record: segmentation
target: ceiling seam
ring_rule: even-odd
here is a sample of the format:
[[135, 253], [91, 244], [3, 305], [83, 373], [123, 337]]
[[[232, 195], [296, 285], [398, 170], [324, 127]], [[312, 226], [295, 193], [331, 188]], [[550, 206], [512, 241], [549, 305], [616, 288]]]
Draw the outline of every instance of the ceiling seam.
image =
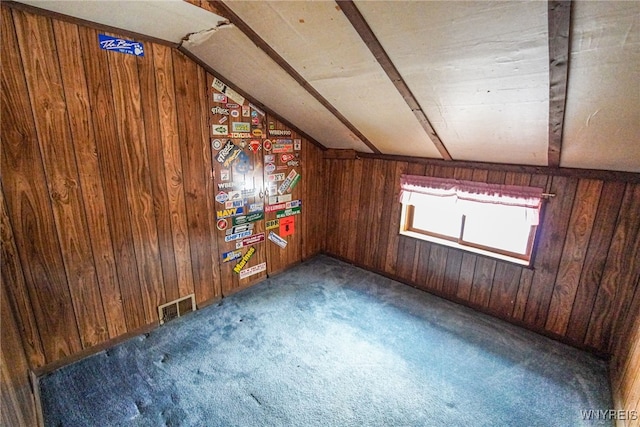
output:
[[567, 94], [570, 47], [571, 0], [549, 0], [548, 4], [549, 60], [549, 104], [548, 145], [548, 165], [555, 168], [560, 166], [563, 131]]
[[219, 10], [221, 15], [226, 18], [241, 31], [261, 50], [288, 74], [341, 122], [369, 148], [375, 153], [380, 154], [381, 152], [364, 134], [343, 115], [325, 98], [301, 75], [280, 55], [245, 22], [225, 4], [220, 0], [208, 0], [209, 3], [213, 3], [215, 10]]
[[418, 101], [388, 55], [364, 18], [352, 0], [336, 0], [338, 5], [347, 18], [387, 75], [418, 120], [418, 121], [433, 143], [444, 160], [453, 160], [446, 147], [431, 124]]

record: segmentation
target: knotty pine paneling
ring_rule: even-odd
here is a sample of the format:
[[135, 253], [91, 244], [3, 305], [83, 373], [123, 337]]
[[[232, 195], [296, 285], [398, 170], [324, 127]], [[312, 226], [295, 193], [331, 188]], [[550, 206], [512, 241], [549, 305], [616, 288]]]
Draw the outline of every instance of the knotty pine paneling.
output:
[[[2, 281], [17, 324], [27, 362], [32, 369], [63, 362], [92, 347], [148, 327], [157, 321], [157, 305], [195, 292], [198, 305], [222, 298], [221, 258], [216, 235], [214, 182], [209, 133], [207, 92], [213, 76], [174, 48], [144, 41], [144, 58], [100, 50], [97, 30], [16, 9], [2, 3], [2, 102], [1, 193]], [[283, 268], [325, 250], [325, 195], [327, 190], [322, 149], [303, 139], [301, 183], [297, 189], [305, 206], [296, 220], [296, 243], [276, 267]]]
[[[583, 178], [464, 168], [368, 158], [345, 160], [326, 158], [325, 162], [327, 221], [326, 251], [330, 254], [421, 288], [567, 342], [603, 354], [612, 354], [614, 343], [611, 338], [624, 329], [625, 319], [635, 311], [631, 304], [640, 274], [640, 216], [640, 191], [638, 184]], [[537, 186], [557, 195], [546, 202], [539, 229], [533, 266], [529, 268], [398, 235], [400, 207], [398, 199], [400, 173], [469, 179], [487, 182]]]

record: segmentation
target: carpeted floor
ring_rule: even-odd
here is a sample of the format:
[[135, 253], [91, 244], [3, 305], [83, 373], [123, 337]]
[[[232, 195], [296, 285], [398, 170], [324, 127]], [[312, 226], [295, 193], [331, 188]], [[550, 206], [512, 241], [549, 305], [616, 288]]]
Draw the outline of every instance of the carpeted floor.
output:
[[42, 377], [40, 383], [46, 426], [465, 426], [556, 426], [611, 425], [604, 421], [584, 421], [580, 411], [612, 408], [606, 363], [580, 351], [331, 258], [322, 255], [211, 306], [175, 320], [151, 332]]

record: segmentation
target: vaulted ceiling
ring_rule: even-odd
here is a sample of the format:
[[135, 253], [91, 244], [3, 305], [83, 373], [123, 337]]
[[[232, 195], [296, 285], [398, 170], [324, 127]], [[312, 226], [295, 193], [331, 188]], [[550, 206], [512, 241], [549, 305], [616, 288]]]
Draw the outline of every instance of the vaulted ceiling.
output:
[[572, 2], [516, 1], [218, 1], [45, 1], [23, 0], [19, 2], [88, 21], [170, 42], [208, 68], [221, 79], [275, 113], [327, 148], [351, 149], [361, 152], [452, 160], [640, 172], [640, 2], [576, 0]]

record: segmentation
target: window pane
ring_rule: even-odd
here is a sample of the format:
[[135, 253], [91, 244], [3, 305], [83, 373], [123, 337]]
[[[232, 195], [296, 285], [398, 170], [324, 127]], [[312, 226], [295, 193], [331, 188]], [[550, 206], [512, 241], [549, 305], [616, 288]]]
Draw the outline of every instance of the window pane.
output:
[[439, 200], [435, 198], [434, 202], [427, 205], [415, 206], [412, 227], [418, 229], [428, 231], [437, 234], [451, 237], [457, 239], [460, 234], [462, 220], [462, 216], [455, 208], [455, 204], [447, 200]]
[[508, 252], [526, 255], [532, 225], [527, 220], [523, 208], [495, 205], [477, 204], [472, 210], [467, 209], [464, 228], [463, 241]]

